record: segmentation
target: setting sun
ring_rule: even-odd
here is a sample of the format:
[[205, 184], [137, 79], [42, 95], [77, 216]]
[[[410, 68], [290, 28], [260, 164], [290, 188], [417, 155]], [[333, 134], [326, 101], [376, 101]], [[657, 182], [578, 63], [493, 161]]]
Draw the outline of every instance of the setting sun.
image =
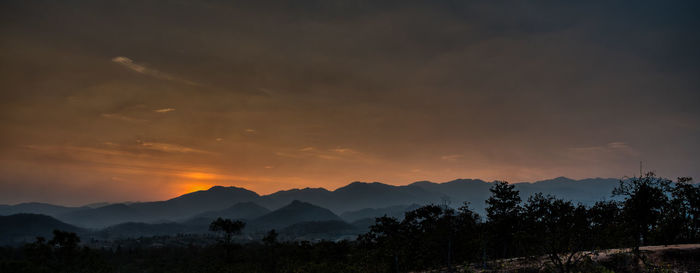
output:
[[182, 184], [179, 188], [175, 193], [178, 195], [186, 194], [187, 193], [199, 191], [206, 190], [210, 188], [215, 185], [213, 185], [204, 183], [191, 182], [193, 183], [188, 183]]

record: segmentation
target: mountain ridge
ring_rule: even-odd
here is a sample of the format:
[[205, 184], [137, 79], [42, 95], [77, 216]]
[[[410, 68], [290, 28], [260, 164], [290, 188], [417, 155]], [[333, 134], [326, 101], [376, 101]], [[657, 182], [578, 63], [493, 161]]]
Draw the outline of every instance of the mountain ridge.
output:
[[[284, 190], [266, 195], [260, 195], [244, 188], [234, 187], [215, 186], [208, 189], [185, 194], [163, 201], [132, 203], [114, 203], [93, 208], [85, 206], [79, 207], [68, 207], [39, 203], [25, 203], [12, 206], [6, 205], [0, 207], [0, 216], [24, 212], [45, 214], [75, 225], [88, 228], [101, 228], [125, 222], [146, 222], [150, 223], [187, 220], [206, 212], [222, 211], [238, 203], [251, 202], [270, 210], [279, 209], [296, 200], [314, 204], [338, 214], [370, 208], [375, 209], [414, 204], [420, 205], [431, 204], [448, 204], [457, 208], [467, 201], [477, 213], [483, 213], [485, 206], [484, 200], [490, 196], [489, 189], [493, 183], [477, 179], [456, 179], [440, 183], [425, 181], [418, 181], [405, 185], [391, 185], [378, 182], [362, 182], [356, 181], [332, 191], [322, 188], [308, 188]], [[553, 195], [580, 203], [587, 204], [612, 198], [611, 191], [618, 183], [619, 179], [609, 178], [591, 178], [576, 180], [564, 177], [559, 177], [551, 179], [529, 182], [513, 183], [524, 199], [537, 192]]]

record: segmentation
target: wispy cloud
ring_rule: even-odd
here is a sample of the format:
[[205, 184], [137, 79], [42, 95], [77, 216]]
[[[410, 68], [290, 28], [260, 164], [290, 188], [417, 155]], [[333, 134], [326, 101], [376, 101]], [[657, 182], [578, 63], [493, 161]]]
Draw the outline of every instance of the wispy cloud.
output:
[[119, 120], [129, 122], [148, 122], [148, 120], [144, 119], [135, 118], [120, 114], [114, 113], [105, 113], [101, 114], [101, 117], [109, 119]]
[[112, 62], [119, 64], [135, 72], [146, 75], [151, 76], [163, 80], [178, 82], [190, 85], [201, 85], [201, 84], [191, 81], [179, 78], [164, 72], [151, 68], [147, 67], [144, 65], [136, 63], [131, 59], [127, 57], [122, 56], [118, 56], [111, 59]]
[[460, 159], [464, 157], [464, 155], [460, 154], [454, 154], [450, 155], [444, 155], [439, 158], [442, 160], [452, 162], [458, 161]]
[[362, 161], [374, 161], [375, 159], [369, 155], [363, 153], [353, 149], [340, 147], [336, 148], [328, 149], [322, 149], [310, 146], [291, 151], [283, 152], [278, 152], [274, 154], [281, 157], [296, 158], [316, 158], [326, 160], [339, 160]]
[[213, 153], [208, 151], [203, 150], [170, 143], [154, 142], [146, 142], [139, 140], [137, 140], [138, 145], [142, 148], [150, 150], [171, 153], [188, 153], [209, 154]]
[[637, 156], [641, 153], [633, 148], [628, 144], [624, 142], [611, 142], [604, 145], [583, 147], [574, 147], [568, 149], [568, 155], [573, 158], [578, 159], [591, 161], [595, 161], [600, 160], [606, 158], [610, 158], [622, 156]]
[[171, 112], [177, 110], [174, 108], [163, 108], [161, 109], [157, 109], [153, 110], [153, 112], [160, 113], [166, 113]]

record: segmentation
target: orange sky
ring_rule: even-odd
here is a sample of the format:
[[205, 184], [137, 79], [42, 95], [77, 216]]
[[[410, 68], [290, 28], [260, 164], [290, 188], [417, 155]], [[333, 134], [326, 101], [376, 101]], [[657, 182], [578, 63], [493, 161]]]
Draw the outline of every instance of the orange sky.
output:
[[699, 176], [700, 156], [699, 67], [698, 18], [688, 7], [657, 4], [633, 8], [621, 3], [453, 3], [442, 6], [439, 2], [386, 4], [362, 1], [288, 5], [149, 1], [144, 3], [4, 1], [0, 5], [0, 177], [0, 204], [34, 201], [76, 205], [93, 202], [161, 200], [215, 185], [241, 186], [263, 194], [298, 187], [338, 188], [354, 181], [376, 181], [400, 185], [422, 180], [442, 182], [464, 177], [488, 180], [532, 181], [558, 177], [620, 177], [637, 173], [639, 161], [663, 176]]

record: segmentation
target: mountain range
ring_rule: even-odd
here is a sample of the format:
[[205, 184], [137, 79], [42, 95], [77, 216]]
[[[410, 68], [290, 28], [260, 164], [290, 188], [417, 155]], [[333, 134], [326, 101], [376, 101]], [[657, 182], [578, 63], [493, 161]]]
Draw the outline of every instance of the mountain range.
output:
[[[332, 191], [321, 188], [310, 188], [286, 190], [262, 196], [245, 188], [216, 186], [207, 190], [197, 191], [164, 201], [132, 203], [124, 203], [71, 207], [39, 203], [26, 203], [15, 205], [0, 205], [0, 215], [27, 214], [41, 214], [79, 230], [84, 228], [104, 238], [131, 236], [165, 235], [191, 232], [196, 233], [207, 232], [208, 224], [217, 217], [242, 220], [247, 223], [247, 232], [263, 232], [270, 229], [286, 230], [293, 234], [300, 234], [302, 229], [315, 229], [319, 226], [332, 227], [337, 230], [353, 230], [349, 226], [362, 230], [373, 223], [373, 218], [386, 215], [400, 218], [404, 212], [426, 204], [446, 204], [456, 208], [469, 201], [470, 208], [483, 215], [486, 200], [490, 195], [489, 189], [492, 183], [476, 179], [460, 179], [442, 183], [422, 181], [402, 186], [396, 186], [375, 182], [355, 182]], [[524, 200], [534, 193], [541, 192], [583, 204], [590, 205], [597, 201], [612, 199], [611, 192], [618, 185], [619, 179], [596, 178], [577, 180], [561, 177], [532, 183], [525, 182], [514, 184]]]

